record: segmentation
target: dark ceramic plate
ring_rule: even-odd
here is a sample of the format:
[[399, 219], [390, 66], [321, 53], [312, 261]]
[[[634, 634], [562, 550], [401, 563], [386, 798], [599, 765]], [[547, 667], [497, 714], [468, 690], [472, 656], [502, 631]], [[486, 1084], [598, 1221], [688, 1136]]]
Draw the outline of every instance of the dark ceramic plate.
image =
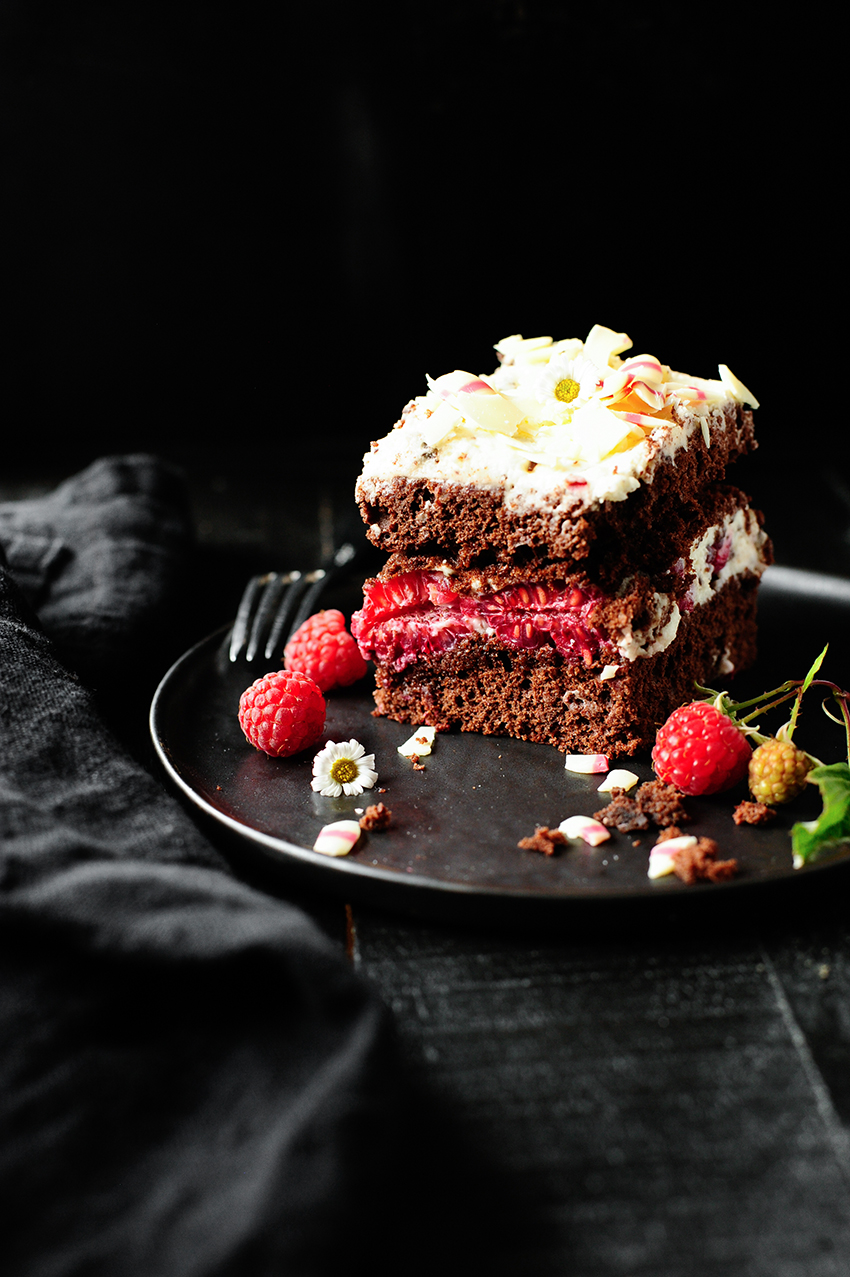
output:
[[[517, 848], [517, 842], [540, 825], [554, 826], [573, 813], [592, 814], [609, 800], [596, 792], [602, 777], [566, 773], [561, 754], [547, 746], [472, 734], [441, 734], [421, 772], [396, 751], [412, 728], [371, 715], [373, 704], [368, 686], [329, 694], [325, 740], [357, 739], [376, 756], [379, 787], [356, 798], [327, 799], [311, 792], [312, 750], [294, 759], [276, 760], [256, 751], [243, 738], [236, 715], [240, 691], [265, 670], [230, 666], [224, 654], [226, 629], [193, 646], [166, 674], [153, 699], [150, 722], [154, 745], [170, 778], [196, 807], [235, 836], [239, 855], [264, 857], [301, 882], [343, 893], [345, 897], [426, 914], [486, 916], [516, 909], [549, 909], [569, 903], [729, 892], [781, 879], [801, 878], [850, 857], [850, 846], [797, 872], [793, 869], [789, 831], [794, 821], [816, 817], [820, 804], [813, 786], [765, 827], [735, 826], [730, 814], [746, 789], [687, 802], [692, 818], [689, 831], [715, 838], [724, 856], [739, 860], [740, 874], [728, 884], [687, 887], [674, 877], [651, 881], [647, 876], [648, 852], [656, 834], [618, 835], [596, 848], [573, 846], [552, 858]], [[846, 684], [847, 671], [835, 667], [850, 614], [850, 582], [779, 567], [767, 571], [760, 597], [760, 654], [758, 665], [735, 688], [742, 698], [803, 675], [825, 642], [834, 641], [824, 674]], [[381, 799], [394, 816], [388, 831], [364, 835], [357, 850], [347, 858], [329, 858], [311, 850], [320, 827]], [[812, 692], [796, 735], [802, 745], [827, 762], [844, 757], [844, 733], [822, 715]], [[654, 778], [648, 758], [621, 761], [644, 780]], [[776, 712], [764, 726], [775, 730], [781, 721]]]

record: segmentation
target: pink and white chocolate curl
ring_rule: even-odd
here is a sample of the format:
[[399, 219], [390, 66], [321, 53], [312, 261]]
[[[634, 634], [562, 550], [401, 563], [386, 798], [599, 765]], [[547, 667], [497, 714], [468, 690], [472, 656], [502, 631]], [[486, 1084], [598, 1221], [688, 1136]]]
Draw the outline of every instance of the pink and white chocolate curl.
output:
[[684, 402], [694, 403], [706, 401], [707, 396], [704, 390], [697, 386], [687, 384], [676, 384], [670, 388], [672, 394]]
[[632, 357], [625, 361], [621, 367], [621, 371], [625, 371], [633, 380], [642, 382], [652, 386], [660, 386], [663, 382], [663, 369], [659, 361], [651, 355], [641, 355]]
[[584, 755], [565, 755], [565, 769], [572, 772], [586, 774], [592, 774], [605, 772], [609, 771], [609, 760], [604, 754], [588, 754]]
[[342, 856], [348, 854], [357, 843], [361, 835], [359, 822], [352, 820], [340, 820], [327, 825], [322, 828], [314, 844], [314, 850], [330, 856]]
[[653, 429], [661, 424], [658, 419], [641, 413], [612, 409], [612, 414], [619, 419], [634, 425], [638, 425], [649, 429]]
[[567, 818], [559, 824], [559, 830], [569, 839], [579, 839], [591, 846], [597, 846], [610, 838], [610, 831], [596, 819], [580, 815]]
[[640, 380], [636, 380], [633, 387], [636, 394], [649, 406], [652, 411], [659, 411], [664, 407], [665, 397], [663, 391], [660, 391]]
[[458, 388], [457, 393], [469, 394], [482, 393], [492, 395], [497, 393], [488, 383], [479, 378], [474, 378]]
[[674, 872], [674, 856], [676, 852], [696, 845], [697, 841], [696, 837], [689, 835], [683, 835], [657, 844], [650, 850], [648, 869], [648, 876], [652, 879], [662, 877]]

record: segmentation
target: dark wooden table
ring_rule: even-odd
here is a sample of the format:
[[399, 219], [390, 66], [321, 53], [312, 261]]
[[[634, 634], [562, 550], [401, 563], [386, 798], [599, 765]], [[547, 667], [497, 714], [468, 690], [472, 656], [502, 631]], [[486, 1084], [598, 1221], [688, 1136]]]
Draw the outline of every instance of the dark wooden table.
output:
[[[438, 1194], [461, 1232], [445, 1245], [474, 1272], [632, 1277], [837, 1277], [850, 1271], [850, 871], [841, 865], [794, 888], [751, 894], [743, 901], [653, 912], [614, 906], [605, 915], [567, 911], [556, 929], [515, 931], [422, 919], [271, 881], [267, 886], [300, 902], [339, 943], [392, 1009], [403, 1050], [433, 1132], [433, 1164], [421, 1167], [422, 1232], [437, 1226], [425, 1185]], [[276, 484], [258, 486], [254, 460], [234, 452], [173, 458], [185, 465], [198, 534], [198, 563], [174, 642], [192, 642], [231, 619], [249, 572], [304, 564], [333, 542], [350, 513], [355, 462], [318, 475], [293, 457]], [[839, 478], [802, 529], [788, 515], [771, 481], [758, 490], [782, 563], [850, 577], [850, 516]], [[21, 467], [0, 482], [0, 501], [47, 491], [64, 473]], [[129, 743], [154, 770], [157, 766], [140, 714]], [[847, 635], [827, 635], [837, 656]], [[179, 650], [163, 654], [163, 672]]]

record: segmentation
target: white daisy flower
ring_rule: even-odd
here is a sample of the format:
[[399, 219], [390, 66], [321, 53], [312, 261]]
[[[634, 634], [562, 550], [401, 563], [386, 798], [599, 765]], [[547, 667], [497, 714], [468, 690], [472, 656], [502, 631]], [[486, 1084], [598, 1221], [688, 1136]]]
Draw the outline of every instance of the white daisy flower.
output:
[[373, 787], [378, 777], [374, 754], [366, 755], [361, 744], [353, 739], [346, 742], [330, 742], [316, 756], [313, 762], [313, 778], [311, 784], [312, 790], [328, 797], [337, 797], [341, 795], [356, 795]]
[[566, 351], [553, 357], [539, 375], [535, 388], [536, 397], [543, 407], [545, 415], [555, 420], [562, 420], [564, 415], [588, 400], [593, 395], [606, 375], [587, 356]]

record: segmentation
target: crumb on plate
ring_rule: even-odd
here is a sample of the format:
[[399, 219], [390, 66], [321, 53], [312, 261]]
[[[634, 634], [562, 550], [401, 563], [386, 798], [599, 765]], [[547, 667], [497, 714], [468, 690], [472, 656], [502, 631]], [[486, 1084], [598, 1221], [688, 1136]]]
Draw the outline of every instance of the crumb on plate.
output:
[[385, 830], [391, 822], [392, 812], [382, 801], [366, 808], [359, 821], [360, 828], [369, 832]]
[[741, 801], [733, 812], [733, 820], [737, 824], [761, 825], [767, 823], [775, 817], [775, 810], [763, 802]]
[[713, 839], [702, 837], [697, 839], [696, 845], [675, 852], [672, 857], [674, 873], [686, 884], [691, 885], [699, 881], [720, 882], [732, 878], [737, 872], [737, 861], [733, 859], [725, 860], [717, 860], [718, 846]]
[[520, 849], [537, 851], [550, 856], [554, 854], [556, 847], [566, 845], [567, 839], [563, 833], [557, 829], [553, 830], [545, 826], [537, 827], [533, 836], [521, 839], [517, 845]]

